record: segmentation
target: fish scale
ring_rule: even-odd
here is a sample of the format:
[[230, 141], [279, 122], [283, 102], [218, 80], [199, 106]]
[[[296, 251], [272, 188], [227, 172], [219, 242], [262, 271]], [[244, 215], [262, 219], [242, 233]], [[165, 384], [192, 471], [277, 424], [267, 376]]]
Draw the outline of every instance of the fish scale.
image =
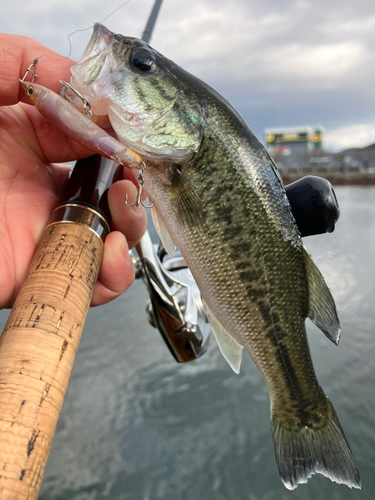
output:
[[[184, 215], [180, 218], [176, 217], [175, 226], [184, 227], [183, 236], [171, 227], [171, 233], [175, 235], [177, 245], [182, 252], [210, 309], [215, 311], [222, 303], [222, 296], [226, 297], [225, 305], [218, 318], [226, 329], [243, 345], [248, 348], [271, 387], [281, 386], [289, 388], [290, 375], [284, 357], [295, 358], [293, 374], [296, 382], [298, 375], [297, 371], [300, 367], [303, 373], [313, 374], [312, 365], [306, 348], [305, 356], [293, 355], [292, 349], [300, 353], [298, 338], [293, 342], [289, 335], [288, 351], [281, 353], [280, 337], [285, 335], [286, 329], [297, 331], [303, 346], [307, 346], [305, 335], [301, 334], [302, 328], [302, 314], [298, 312], [303, 308], [297, 300], [304, 288], [304, 301], [307, 302], [307, 284], [301, 255], [299, 255], [302, 286], [286, 294], [284, 289], [292, 288], [296, 280], [296, 265], [288, 267], [294, 270], [291, 276], [287, 265], [284, 272], [280, 277], [280, 264], [298, 259], [298, 255], [283, 255], [302, 253], [292, 245], [287, 247], [279, 234], [281, 252], [274, 252], [277, 244], [272, 233], [272, 224], [266, 216], [264, 208], [253, 191], [247, 191], [240, 187], [246, 183], [238, 179], [238, 169], [232, 169], [227, 177], [217, 173], [223, 165], [224, 154], [212, 154], [209, 147], [204, 148], [205, 134], [203, 140], [204, 158], [195, 157], [192, 163], [183, 169], [184, 176], [196, 187], [198, 195], [203, 201], [203, 206], [197, 206], [202, 225], [199, 236], [194, 238], [202, 243], [192, 245], [191, 226]], [[167, 209], [158, 207], [171, 226], [171, 214], [176, 213], [175, 197], [172, 192], [167, 199], [171, 200]], [[264, 271], [255, 282], [247, 280], [249, 275], [238, 270], [237, 266], [242, 264], [254, 272], [262, 266]], [[224, 201], [231, 202], [231, 218], [221, 217], [221, 208]], [[157, 201], [158, 192], [169, 189], [165, 179], [163, 184], [150, 191]], [[162, 167], [158, 164], [149, 168], [147, 175], [154, 179], [153, 169], [160, 171]], [[311, 376], [307, 389], [311, 392], [316, 382], [315, 376]], [[276, 400], [278, 392], [285, 396], [285, 390], [271, 390], [271, 397]], [[219, 166], [207, 161], [206, 156], [219, 158]], [[269, 358], [279, 361], [274, 369], [270, 369]], [[288, 325], [280, 326], [282, 316], [287, 316]], [[181, 190], [181, 181], [170, 189]], [[204, 255], [205, 259], [203, 265], [196, 255]], [[208, 173], [200, 169], [201, 164], [207, 165]], [[297, 327], [291, 324], [291, 318], [296, 318]], [[242, 248], [241, 255], [236, 250], [239, 244]], [[228, 197], [227, 182], [232, 188]], [[291, 307], [290, 302], [295, 303], [295, 312]], [[274, 346], [280, 353], [275, 357]], [[287, 308], [283, 302], [285, 296], [288, 303]], [[209, 268], [209, 279], [204, 281]], [[274, 303], [275, 313], [270, 307]], [[222, 191], [222, 196], [216, 196]], [[264, 333], [270, 329], [270, 334]], [[285, 382], [280, 381], [284, 376]]]
[[[333, 298], [322, 276], [309, 255], [300, 237], [276, 165], [239, 114], [215, 91], [140, 40], [113, 34], [103, 26], [95, 24], [93, 34], [82, 60], [71, 69], [75, 85], [82, 95], [90, 97], [91, 109], [103, 112], [103, 96], [111, 123], [119, 139], [141, 157], [148, 167], [143, 172], [146, 190], [155, 203], [153, 216], [167, 250], [173, 252], [172, 243], [181, 251], [200, 289], [210, 323], [223, 355], [235, 371], [239, 371], [243, 346], [248, 350], [266, 380], [271, 398], [271, 427], [278, 471], [285, 486], [292, 490], [316, 473], [321, 473], [336, 482], [360, 489], [360, 477], [352, 454], [332, 405], [319, 385], [314, 372], [305, 331], [305, 318], [309, 317], [333, 343], [338, 344], [340, 327]], [[94, 74], [98, 82], [91, 81]]]

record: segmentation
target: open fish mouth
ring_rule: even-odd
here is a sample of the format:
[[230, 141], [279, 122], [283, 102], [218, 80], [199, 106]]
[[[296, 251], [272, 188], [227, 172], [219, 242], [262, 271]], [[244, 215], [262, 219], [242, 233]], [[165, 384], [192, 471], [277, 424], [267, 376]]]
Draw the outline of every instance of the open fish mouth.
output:
[[119, 140], [142, 157], [155, 160], [169, 158], [179, 162], [184, 161], [197, 151], [200, 144], [205, 121], [202, 107], [194, 95], [189, 95], [180, 85], [178, 81], [171, 72], [165, 71], [166, 66], [163, 57], [143, 41], [113, 33], [101, 24], [95, 24], [91, 38], [79, 62], [70, 68], [72, 76], [70, 84], [73, 89], [66, 90], [64, 94], [77, 107], [82, 107], [82, 98], [88, 101], [95, 121], [100, 123], [101, 117], [107, 117]]
[[78, 64], [83, 62], [93, 57], [97, 56], [111, 45], [113, 41], [117, 36], [103, 25], [95, 22], [92, 35]]
[[[117, 58], [113, 56], [114, 44], [125, 47], [128, 41], [113, 33], [104, 26], [97, 23], [94, 27], [92, 35], [84, 52], [77, 64], [71, 67], [71, 71], [72, 77], [70, 81], [70, 85], [79, 92], [80, 95], [89, 102], [91, 108], [94, 116], [103, 116], [108, 115], [108, 111], [111, 103], [108, 94], [109, 89], [112, 89], [114, 84], [123, 77], [123, 72]], [[82, 106], [82, 99], [72, 90], [62, 90], [61, 94], [69, 99], [77, 107]]]

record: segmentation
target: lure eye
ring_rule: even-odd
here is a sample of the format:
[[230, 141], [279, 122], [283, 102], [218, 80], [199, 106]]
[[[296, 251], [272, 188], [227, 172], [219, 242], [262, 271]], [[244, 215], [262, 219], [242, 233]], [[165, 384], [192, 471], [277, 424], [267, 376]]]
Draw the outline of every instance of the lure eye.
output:
[[144, 49], [138, 49], [133, 52], [130, 57], [130, 62], [133, 67], [137, 70], [143, 72], [149, 72], [153, 70], [154, 66], [154, 59], [152, 53]]
[[32, 87], [30, 87], [27, 89], [27, 93], [28, 95], [32, 95], [34, 91]]

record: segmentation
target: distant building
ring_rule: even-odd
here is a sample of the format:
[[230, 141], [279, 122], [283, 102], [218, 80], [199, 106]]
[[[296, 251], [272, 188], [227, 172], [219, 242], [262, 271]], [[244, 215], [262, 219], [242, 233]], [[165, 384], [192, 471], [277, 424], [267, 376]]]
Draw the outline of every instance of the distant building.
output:
[[314, 127], [310, 126], [297, 126], [296, 127], [264, 128], [264, 139], [266, 148], [271, 155], [277, 155], [290, 156], [303, 155], [311, 152], [314, 150], [322, 150], [323, 134], [323, 127], [319, 126]]

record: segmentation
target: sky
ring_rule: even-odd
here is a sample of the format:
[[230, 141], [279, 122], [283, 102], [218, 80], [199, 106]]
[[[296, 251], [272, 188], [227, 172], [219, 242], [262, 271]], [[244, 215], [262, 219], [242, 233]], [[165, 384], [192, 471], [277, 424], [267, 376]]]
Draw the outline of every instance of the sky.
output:
[[[150, 44], [164, 55], [209, 84], [229, 101], [243, 117], [262, 142], [264, 128], [306, 125], [322, 125], [325, 131], [324, 148], [335, 152], [348, 147], [362, 147], [375, 142], [375, 0], [164, 0]], [[0, 31], [30, 36], [64, 55], [70, 54], [68, 35], [76, 30], [88, 28], [95, 22], [101, 22], [120, 5], [123, 1], [74, 0], [4, 0], [0, 7]], [[141, 37], [154, 0], [131, 0], [103, 22], [112, 31], [126, 35]], [[72, 58], [79, 59], [91, 35], [91, 29], [71, 35]]]

